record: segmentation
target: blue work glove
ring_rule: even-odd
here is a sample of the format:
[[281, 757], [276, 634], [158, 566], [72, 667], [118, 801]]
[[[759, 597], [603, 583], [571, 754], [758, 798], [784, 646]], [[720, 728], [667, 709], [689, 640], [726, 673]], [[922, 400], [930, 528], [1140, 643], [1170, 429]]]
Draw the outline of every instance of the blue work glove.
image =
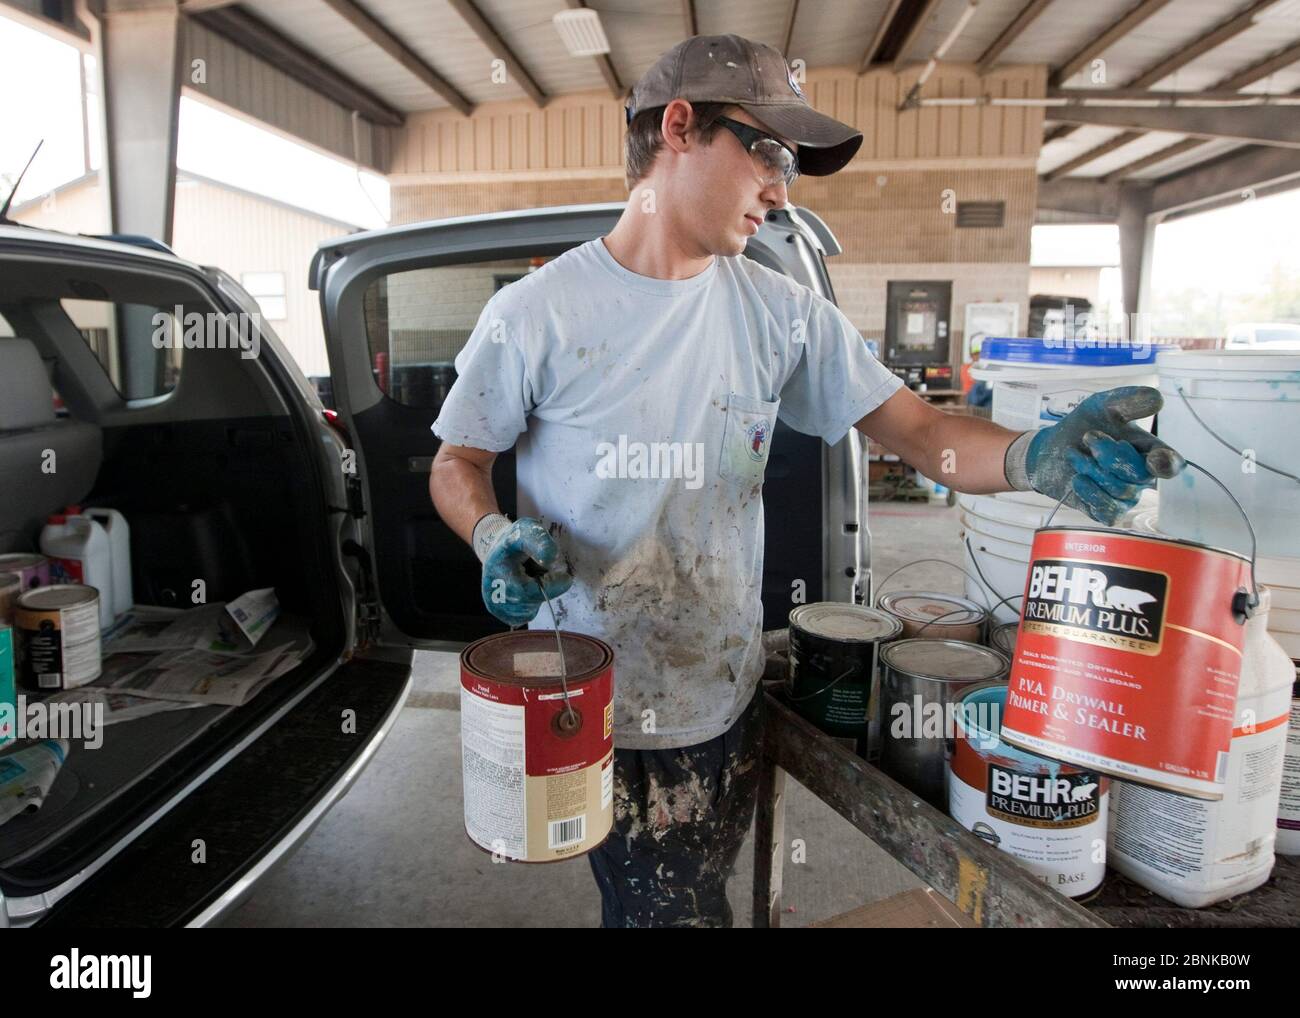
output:
[[1186, 466], [1180, 454], [1132, 422], [1154, 415], [1164, 404], [1158, 389], [1145, 386], [1126, 386], [1092, 394], [1056, 425], [1023, 435], [1008, 448], [1005, 465], [1008, 481], [1019, 490], [1032, 489], [1084, 512], [1102, 524], [1111, 525], [1136, 504], [1143, 487], [1152, 487], [1156, 478], [1172, 478]]
[[525, 518], [512, 522], [501, 514], [488, 514], [476, 524], [472, 541], [474, 549], [483, 565], [481, 588], [484, 604], [493, 615], [510, 626], [525, 625], [536, 616], [544, 600], [538, 580], [545, 586], [546, 596], [553, 599], [565, 593], [572, 584], [573, 577], [560, 560], [559, 547], [540, 521], [533, 518]]

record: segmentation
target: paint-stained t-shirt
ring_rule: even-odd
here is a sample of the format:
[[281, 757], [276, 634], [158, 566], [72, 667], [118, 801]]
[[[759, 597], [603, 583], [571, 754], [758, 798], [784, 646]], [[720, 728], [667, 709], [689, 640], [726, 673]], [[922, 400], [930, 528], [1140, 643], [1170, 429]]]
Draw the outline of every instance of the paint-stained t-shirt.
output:
[[[763, 568], [763, 477], [778, 416], [795, 430], [835, 443], [902, 384], [872, 356], [857, 330], [831, 301], [744, 257], [716, 257], [706, 271], [685, 280], [660, 280], [633, 273], [614, 260], [600, 239], [576, 247], [492, 296], [455, 364], [458, 376], [432, 428], [439, 439], [494, 452], [517, 448], [518, 515], [538, 517], [550, 528], [575, 575], [573, 587], [556, 602], [562, 628], [597, 636], [615, 652], [615, 744], [621, 748], [666, 749], [702, 743], [725, 732], [750, 700], [763, 670], [761, 584]], [[550, 628], [544, 607], [531, 627]], [[819, 512], [806, 525], [819, 527]]]

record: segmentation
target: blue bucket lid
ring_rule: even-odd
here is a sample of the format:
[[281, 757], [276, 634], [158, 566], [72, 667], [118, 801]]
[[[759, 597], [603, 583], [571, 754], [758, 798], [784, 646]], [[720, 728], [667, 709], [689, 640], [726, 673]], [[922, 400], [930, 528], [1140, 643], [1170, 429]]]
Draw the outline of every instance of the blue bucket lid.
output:
[[1145, 349], [1131, 347], [1116, 339], [1103, 339], [1091, 340], [1084, 338], [1074, 340], [1012, 337], [984, 338], [980, 353], [980, 361], [1000, 361], [1006, 363], [1090, 367], [1107, 367], [1154, 363], [1157, 353], [1168, 346], [1148, 344]]

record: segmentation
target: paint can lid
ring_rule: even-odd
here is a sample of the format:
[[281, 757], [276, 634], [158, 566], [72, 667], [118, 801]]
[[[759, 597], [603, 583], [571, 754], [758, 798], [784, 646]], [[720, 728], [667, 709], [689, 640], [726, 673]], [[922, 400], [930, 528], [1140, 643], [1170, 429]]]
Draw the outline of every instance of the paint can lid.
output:
[[46, 557], [40, 554], [19, 552], [13, 553], [0, 554], [0, 567], [7, 570], [28, 568], [41, 565], [48, 561]]
[[879, 602], [879, 607], [891, 614], [907, 621], [925, 624], [932, 623], [931, 628], [937, 630], [947, 626], [958, 626], [982, 623], [987, 612], [973, 601], [959, 596], [927, 591], [899, 591], [882, 596]]
[[821, 602], [799, 606], [790, 612], [789, 625], [812, 635], [843, 642], [877, 642], [894, 638], [902, 632], [902, 623], [895, 617], [883, 611], [855, 604], [828, 602]]
[[99, 593], [95, 587], [79, 584], [59, 584], [51, 586], [34, 588], [23, 593], [16, 599], [16, 608], [35, 611], [60, 609], [80, 606], [92, 603], [98, 599]]
[[962, 641], [913, 638], [892, 643], [882, 648], [880, 660], [885, 665], [897, 671], [924, 678], [945, 681], [973, 682], [1000, 678], [1006, 674], [1009, 662], [1003, 655], [987, 647]]
[[[472, 673], [494, 682], [532, 686], [560, 685], [559, 652], [554, 629], [512, 631], [483, 638], [465, 648], [461, 656], [462, 665]], [[564, 665], [569, 683], [581, 682], [593, 677], [611, 665], [614, 653], [605, 643], [586, 635], [561, 631], [560, 636], [564, 652]]]

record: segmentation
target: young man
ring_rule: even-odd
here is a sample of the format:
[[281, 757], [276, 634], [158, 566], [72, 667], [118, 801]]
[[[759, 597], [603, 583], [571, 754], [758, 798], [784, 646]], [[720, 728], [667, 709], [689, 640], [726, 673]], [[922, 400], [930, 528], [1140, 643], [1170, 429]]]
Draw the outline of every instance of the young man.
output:
[[[535, 621], [542, 599], [535, 573], [557, 604], [563, 627], [603, 638], [615, 649], [615, 831], [589, 859], [603, 898], [603, 925], [730, 925], [724, 885], [753, 816], [761, 715], [762, 481], [775, 420], [834, 444], [855, 425], [931, 477], [967, 493], [1033, 488], [1110, 521], [1135, 502], [1140, 487], [1180, 466], [1175, 455], [1129, 422], [1153, 414], [1161, 399], [1153, 389], [1130, 389], [1094, 396], [1052, 429], [1021, 435], [977, 419], [941, 414], [918, 398], [870, 355], [859, 333], [832, 303], [741, 255], [770, 209], [783, 207], [796, 174], [827, 175], [846, 165], [862, 142], [860, 133], [812, 110], [775, 49], [734, 36], [689, 38], [663, 56], [631, 92], [626, 169], [632, 197], [612, 233], [568, 252], [492, 297], [456, 364], [458, 378], [432, 430], [443, 440], [431, 473], [431, 496], [444, 521], [473, 546], [483, 564], [483, 596], [488, 609], [512, 626]], [[500, 516], [490, 480], [494, 457], [516, 447], [520, 520]], [[618, 473], [618, 448], [651, 453], [671, 469]]]

